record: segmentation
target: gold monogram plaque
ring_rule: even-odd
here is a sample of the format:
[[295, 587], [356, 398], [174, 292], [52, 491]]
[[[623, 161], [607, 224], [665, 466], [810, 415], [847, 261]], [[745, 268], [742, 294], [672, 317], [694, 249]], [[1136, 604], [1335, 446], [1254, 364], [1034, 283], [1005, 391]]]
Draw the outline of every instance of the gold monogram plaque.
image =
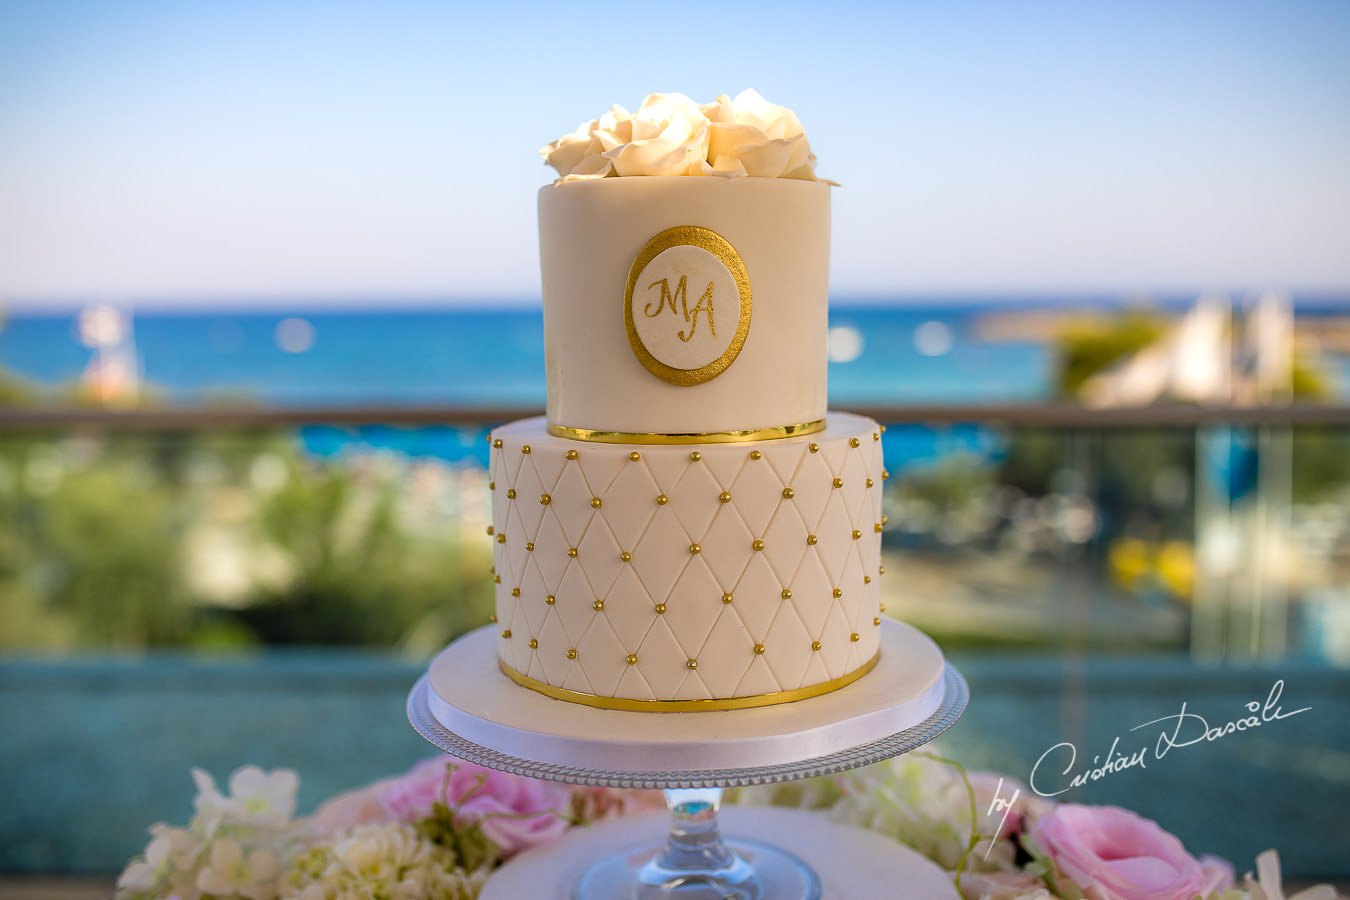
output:
[[648, 241], [632, 263], [626, 284], [624, 310], [626, 332], [634, 355], [651, 374], [672, 385], [691, 386], [711, 381], [729, 367], [743, 347], [750, 326], [752, 303], [748, 274], [735, 248], [717, 233], [699, 226], [679, 226], [663, 231]]

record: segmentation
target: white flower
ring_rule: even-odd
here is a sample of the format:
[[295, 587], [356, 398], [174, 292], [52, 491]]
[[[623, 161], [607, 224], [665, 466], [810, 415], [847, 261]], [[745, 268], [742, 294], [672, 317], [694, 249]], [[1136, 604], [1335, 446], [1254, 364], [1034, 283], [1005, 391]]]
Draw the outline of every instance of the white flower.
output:
[[231, 798], [238, 812], [238, 824], [279, 827], [285, 825], [294, 814], [299, 781], [296, 772], [288, 769], [277, 769], [267, 773], [255, 766], [246, 766], [234, 772], [230, 779]]
[[781, 177], [814, 180], [814, 159], [800, 122], [791, 110], [768, 102], [752, 89], [746, 89], [733, 100], [724, 95], [702, 108], [712, 124], [708, 155], [712, 171], [718, 174], [742, 174], [761, 177]]
[[274, 852], [264, 849], [254, 849], [245, 856], [239, 842], [223, 837], [212, 844], [208, 863], [198, 874], [196, 887], [209, 894], [226, 896], [241, 895], [249, 900], [273, 900], [276, 894], [276, 880], [281, 871], [281, 860]]
[[143, 858], [132, 860], [120, 875], [116, 884], [119, 896], [161, 896], [167, 893], [180, 895], [180, 900], [193, 900], [197, 895], [191, 875], [202, 846], [200, 841], [189, 831], [179, 828], [171, 828], [163, 824], [156, 824], [150, 828], [153, 838], [146, 848]]
[[[1282, 884], [1280, 861], [1277, 853], [1274, 849], [1263, 852], [1256, 859], [1258, 880], [1253, 882], [1250, 873], [1246, 877], [1244, 886], [1251, 900], [1286, 900]], [[1338, 895], [1333, 887], [1325, 883], [1301, 891], [1287, 900], [1337, 900]]]
[[221, 826], [284, 827], [295, 813], [298, 777], [293, 770], [278, 769], [268, 773], [255, 766], [245, 766], [235, 771], [229, 780], [230, 797], [222, 796], [210, 774], [194, 767], [192, 774], [198, 789], [194, 804], [197, 814], [197, 824], [209, 840]]
[[453, 852], [426, 839], [413, 826], [402, 823], [358, 826], [330, 843], [317, 846], [296, 859], [281, 881], [281, 896], [287, 900], [362, 900], [366, 898], [387, 898], [391, 900], [471, 900], [477, 896], [489, 872], [468, 873], [456, 865]]
[[815, 180], [813, 156], [798, 119], [790, 109], [766, 102], [757, 92], [748, 89], [732, 100], [723, 94], [711, 103], [700, 106], [681, 93], [650, 94], [634, 114], [617, 105], [600, 118], [586, 123], [539, 151], [559, 173], [562, 181], [618, 176], [699, 175], [778, 177]]

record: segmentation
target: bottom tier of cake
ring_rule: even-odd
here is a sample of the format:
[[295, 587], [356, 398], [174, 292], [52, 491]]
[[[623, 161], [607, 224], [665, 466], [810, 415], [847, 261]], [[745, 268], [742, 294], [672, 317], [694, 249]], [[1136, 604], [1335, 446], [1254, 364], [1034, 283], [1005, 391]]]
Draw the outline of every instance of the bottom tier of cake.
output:
[[879, 648], [882, 461], [879, 425], [863, 417], [831, 412], [823, 432], [766, 441], [673, 445], [598, 443], [552, 436], [543, 417], [515, 422], [492, 432], [491, 474], [499, 658], [502, 670], [522, 684], [563, 699], [601, 707], [662, 710], [757, 706], [812, 696], [850, 683], [874, 666]]

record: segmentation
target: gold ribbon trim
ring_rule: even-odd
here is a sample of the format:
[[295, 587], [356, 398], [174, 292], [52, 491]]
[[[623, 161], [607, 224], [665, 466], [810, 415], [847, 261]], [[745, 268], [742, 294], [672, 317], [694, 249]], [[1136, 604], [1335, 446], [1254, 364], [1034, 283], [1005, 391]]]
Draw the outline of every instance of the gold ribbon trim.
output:
[[824, 430], [827, 421], [823, 418], [807, 423], [742, 430], [700, 433], [634, 433], [574, 428], [550, 423], [546, 428], [552, 436], [576, 440], [603, 443], [663, 445], [734, 443], [767, 440], [811, 434]]
[[881, 657], [879, 652], [857, 669], [836, 679], [797, 689], [749, 696], [720, 699], [657, 700], [605, 697], [561, 688], [541, 682], [515, 670], [499, 659], [499, 666], [502, 672], [516, 683], [552, 698], [602, 709], [632, 711], [671, 712], [706, 711], [740, 709], [768, 706], [815, 697], [847, 686], [873, 669]]

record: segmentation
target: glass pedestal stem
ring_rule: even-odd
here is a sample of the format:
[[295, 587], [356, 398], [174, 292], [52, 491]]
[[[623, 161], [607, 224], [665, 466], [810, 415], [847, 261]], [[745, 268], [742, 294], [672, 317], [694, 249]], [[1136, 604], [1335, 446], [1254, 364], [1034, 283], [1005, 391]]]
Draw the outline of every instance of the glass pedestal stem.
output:
[[706, 788], [668, 789], [664, 792], [671, 815], [671, 826], [666, 844], [657, 855], [642, 866], [638, 878], [637, 900], [657, 900], [670, 897], [701, 897], [753, 900], [762, 896], [762, 886], [751, 865], [722, 841], [717, 820], [723, 789], [719, 787]]

